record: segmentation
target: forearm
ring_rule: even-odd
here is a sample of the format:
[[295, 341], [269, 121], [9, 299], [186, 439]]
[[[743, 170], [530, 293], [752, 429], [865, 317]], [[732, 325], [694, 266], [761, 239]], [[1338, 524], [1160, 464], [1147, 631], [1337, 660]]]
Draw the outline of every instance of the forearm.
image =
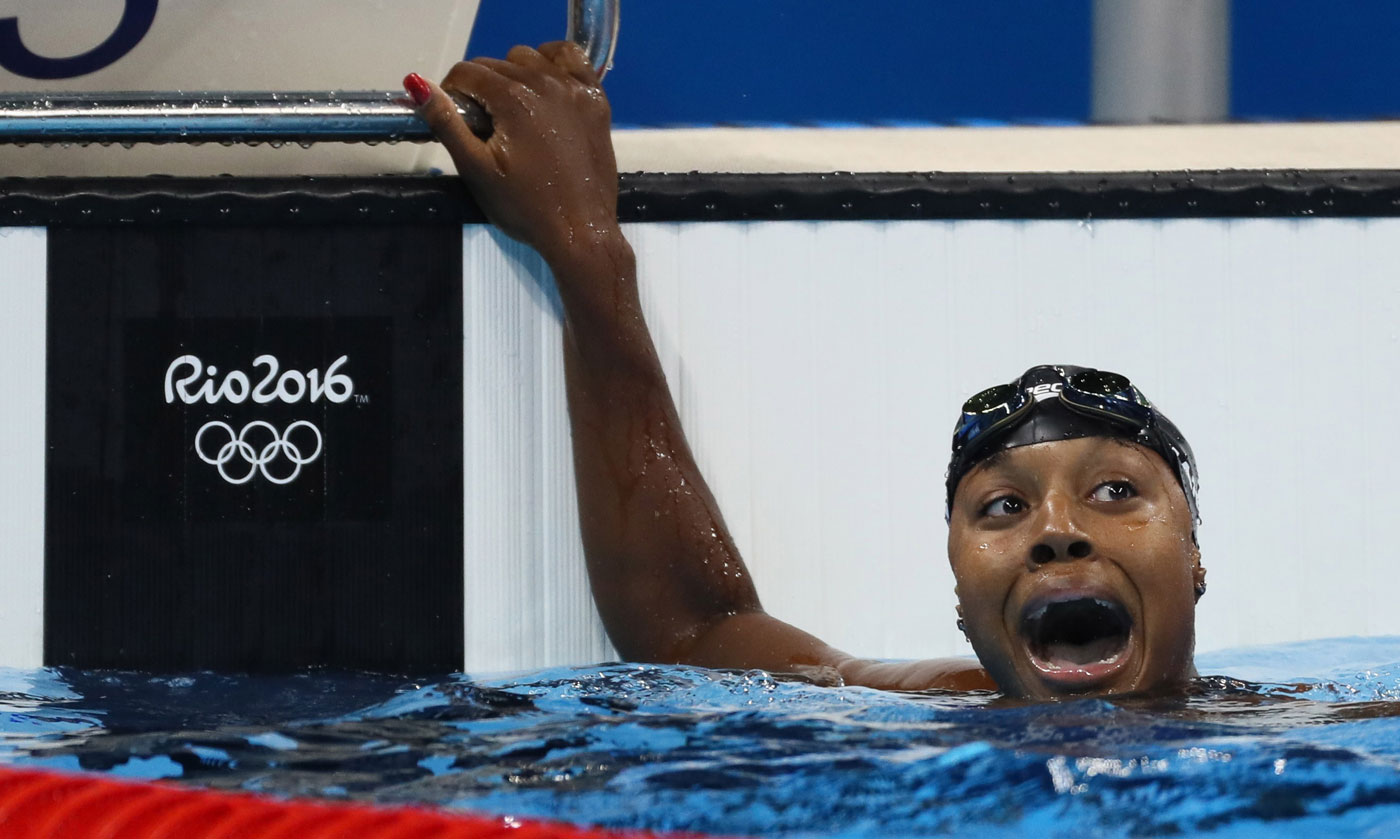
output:
[[565, 309], [565, 364], [582, 532], [593, 594], [610, 636], [624, 657], [643, 660], [689, 661], [695, 642], [717, 622], [732, 614], [759, 610], [758, 600], [746, 569], [690, 451], [640, 308], [633, 253], [619, 232], [600, 234], [587, 248], [546, 255], [555, 271]]
[[[575, 349], [588, 370], [607, 374], [606, 379], [620, 386], [651, 386], [654, 378], [664, 377], [641, 309], [634, 252], [618, 227], [613, 225], [605, 228], [589, 227], [584, 235], [572, 236], [552, 247], [540, 248], [554, 275], [564, 308], [566, 336], [573, 335]], [[616, 375], [624, 371], [637, 376], [635, 382]]]

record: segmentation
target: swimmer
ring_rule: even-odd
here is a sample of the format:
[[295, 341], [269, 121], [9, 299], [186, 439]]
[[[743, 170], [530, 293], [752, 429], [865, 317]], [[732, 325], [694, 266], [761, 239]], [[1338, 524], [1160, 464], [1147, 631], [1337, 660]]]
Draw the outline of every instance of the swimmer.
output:
[[[617, 166], [611, 142], [609, 104], [581, 50], [564, 42], [512, 49], [506, 59], [477, 59], [454, 66], [440, 87], [412, 74], [404, 82], [484, 212], [503, 232], [537, 249], [554, 272], [564, 310], [564, 352], [582, 534], [594, 599], [616, 650], [629, 660], [800, 673], [827, 681], [889, 689], [997, 690], [1018, 697], [1140, 693], [1178, 689], [1193, 679], [1194, 617], [1205, 576], [1195, 538], [1194, 463], [1181, 433], [1123, 376], [1067, 366], [1037, 368], [968, 399], [956, 429], [948, 482], [948, 556], [956, 582], [959, 620], [978, 658], [889, 663], [849, 655], [766, 613], [713, 497], [691, 454], [640, 307], [634, 255], [617, 222]], [[458, 117], [453, 98], [479, 101], [494, 119], [494, 135], [482, 142]]]

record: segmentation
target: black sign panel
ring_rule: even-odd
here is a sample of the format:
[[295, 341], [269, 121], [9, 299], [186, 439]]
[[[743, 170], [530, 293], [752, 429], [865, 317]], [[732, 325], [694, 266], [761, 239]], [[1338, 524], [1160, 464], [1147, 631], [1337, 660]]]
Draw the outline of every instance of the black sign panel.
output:
[[320, 665], [406, 672], [459, 669], [462, 655], [462, 491], [461, 234], [457, 224], [280, 228], [190, 226], [50, 229], [49, 266], [45, 657], [49, 664], [170, 670], [281, 670]]

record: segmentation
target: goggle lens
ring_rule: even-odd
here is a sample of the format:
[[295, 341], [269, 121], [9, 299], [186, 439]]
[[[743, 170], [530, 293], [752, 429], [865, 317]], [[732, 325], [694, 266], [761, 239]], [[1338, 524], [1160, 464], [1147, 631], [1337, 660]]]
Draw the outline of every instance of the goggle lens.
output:
[[1119, 374], [1105, 371], [1092, 370], [1077, 373], [1070, 377], [1069, 382], [1072, 387], [1087, 393], [1104, 396], [1123, 396], [1132, 399], [1134, 389], [1127, 378]]
[[1098, 370], [1084, 370], [1076, 373], [1068, 378], [1061, 396], [1067, 404], [1113, 420], [1121, 421], [1145, 429], [1151, 422], [1152, 404], [1121, 374]]
[[962, 411], [966, 414], [981, 414], [1000, 409], [1010, 412], [1016, 410], [1012, 403], [1018, 403], [1021, 390], [1016, 384], [1004, 384], [991, 387], [971, 397], [963, 404]]
[[1017, 384], [1004, 384], [989, 388], [973, 396], [964, 403], [962, 417], [954, 434], [953, 446], [955, 452], [963, 451], [986, 433], [1000, 426], [1019, 414], [1030, 404], [1028, 398]]

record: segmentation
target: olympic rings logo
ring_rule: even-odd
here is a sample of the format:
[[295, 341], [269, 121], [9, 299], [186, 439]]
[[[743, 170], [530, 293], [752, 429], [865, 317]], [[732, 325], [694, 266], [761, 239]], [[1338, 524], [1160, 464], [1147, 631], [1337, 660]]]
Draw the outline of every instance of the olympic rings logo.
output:
[[[237, 485], [245, 484], [260, 472], [271, 483], [285, 485], [296, 479], [304, 466], [315, 460], [322, 453], [323, 443], [320, 431], [310, 422], [303, 420], [292, 422], [283, 433], [266, 421], [256, 420], [249, 423], [236, 434], [231, 426], [221, 421], [211, 421], [202, 426], [195, 436], [194, 445], [195, 452], [204, 462], [217, 468], [221, 476], [230, 484]], [[314, 440], [314, 448], [305, 455], [301, 446], [292, 439], [295, 431], [305, 428]], [[205, 448], [206, 435], [217, 430], [220, 438], [227, 436], [227, 441], [218, 443], [211, 455]], [[268, 468], [281, 462], [290, 463], [290, 473], [280, 477]], [[235, 461], [248, 465], [246, 474], [230, 474], [226, 467]], [[299, 434], [302, 443], [309, 443], [311, 439]], [[242, 467], [235, 466], [238, 473]]]

